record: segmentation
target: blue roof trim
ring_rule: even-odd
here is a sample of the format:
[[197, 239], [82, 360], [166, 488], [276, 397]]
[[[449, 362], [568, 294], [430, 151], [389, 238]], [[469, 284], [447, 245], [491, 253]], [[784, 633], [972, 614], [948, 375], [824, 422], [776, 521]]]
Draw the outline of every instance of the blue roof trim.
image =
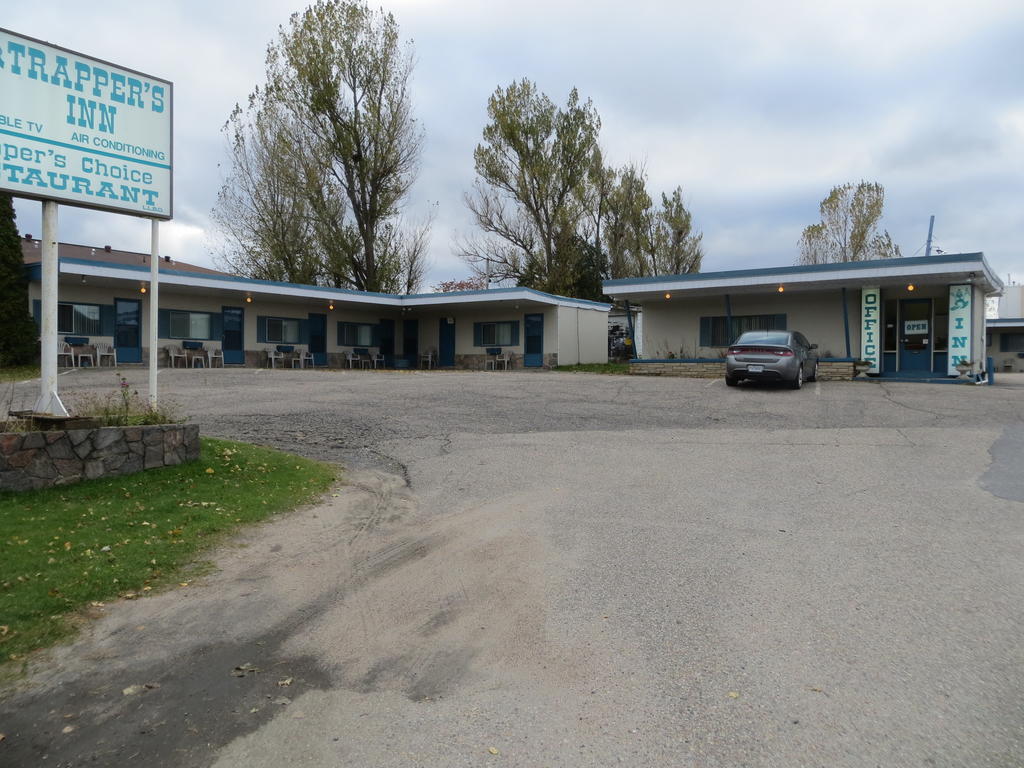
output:
[[[490, 296], [501, 293], [519, 296], [527, 294], [555, 300], [568, 301], [604, 309], [611, 309], [611, 304], [551, 294], [524, 287], [511, 287], [443, 293], [393, 294], [285, 282], [254, 279], [231, 275], [208, 274], [167, 268], [161, 266], [159, 270], [161, 275], [167, 275], [273, 287], [296, 288], [321, 292], [332, 296], [347, 295], [392, 299], [402, 301], [409, 299], [436, 299], [448, 296], [473, 295]], [[109, 262], [69, 258], [60, 258], [61, 263], [121, 270], [150, 274], [150, 266], [120, 264]], [[38, 274], [32, 279], [41, 279], [41, 265], [33, 265]]]
[[653, 284], [671, 281], [681, 282], [748, 277], [768, 277], [789, 274], [796, 274], [841, 272], [876, 269], [892, 266], [941, 264], [958, 262], [966, 260], [975, 260], [983, 264], [984, 258], [982, 252], [959, 254], [945, 254], [933, 256], [909, 257], [818, 265], [797, 265], [786, 267], [761, 268], [636, 278], [625, 278], [602, 281], [604, 287]]
[[1002, 322], [1009, 323], [1024, 323], [1024, 318], [1010, 318], [999, 317], [995, 318], [987, 318], [986, 323]]

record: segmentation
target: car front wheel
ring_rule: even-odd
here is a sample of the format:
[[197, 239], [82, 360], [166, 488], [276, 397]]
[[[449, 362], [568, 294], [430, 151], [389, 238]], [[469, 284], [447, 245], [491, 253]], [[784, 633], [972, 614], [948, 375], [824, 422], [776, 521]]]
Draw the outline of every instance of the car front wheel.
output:
[[808, 381], [813, 382], [817, 382], [818, 378], [818, 361], [816, 360], [813, 367], [811, 376], [808, 379]]
[[738, 383], [738, 378], [736, 377], [726, 375], [725, 380], [725, 384], [730, 387], [735, 387]]

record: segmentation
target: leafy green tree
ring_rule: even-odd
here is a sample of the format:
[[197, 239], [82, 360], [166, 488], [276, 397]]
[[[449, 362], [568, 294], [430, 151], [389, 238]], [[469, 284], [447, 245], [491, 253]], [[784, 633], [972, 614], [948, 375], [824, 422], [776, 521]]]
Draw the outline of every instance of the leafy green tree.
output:
[[582, 102], [575, 88], [570, 93], [565, 108], [558, 106], [527, 79], [497, 89], [488, 102], [488, 122], [474, 156], [478, 179], [466, 202], [482, 234], [463, 243], [461, 255], [477, 273], [547, 291], [591, 298], [600, 298], [600, 279], [698, 271], [702, 260], [701, 235], [693, 230], [692, 216], [683, 203], [681, 187], [661, 198], [661, 208], [656, 208], [647, 189], [646, 171], [634, 163], [617, 170], [606, 165], [598, 142], [601, 121], [590, 101]]
[[619, 172], [617, 182], [610, 194], [606, 212], [605, 241], [608, 257], [608, 277], [617, 278], [699, 272], [703, 256], [702, 234], [694, 232], [692, 215], [683, 202], [681, 187], [677, 187], [670, 195], [661, 194], [661, 208], [656, 208], [646, 188], [646, 171], [635, 165], [628, 165]]
[[423, 280], [431, 217], [418, 226], [406, 226], [401, 215], [418, 171], [423, 135], [412, 111], [409, 83], [414, 66], [411, 45], [400, 42], [398, 25], [392, 15], [372, 10], [361, 0], [319, 0], [303, 12], [294, 14], [267, 51], [267, 87], [254, 91], [247, 110], [236, 109], [228, 123], [232, 167], [214, 216], [227, 236], [232, 257], [227, 264], [246, 275], [281, 270], [307, 281], [371, 291], [403, 292], [415, 290]]
[[901, 252], [887, 231], [878, 231], [883, 212], [885, 193], [882, 184], [863, 181], [856, 184], [848, 183], [834, 187], [820, 205], [821, 222], [805, 227], [801, 237], [799, 264], [824, 264], [901, 257]]
[[475, 168], [479, 178], [465, 201], [484, 236], [468, 241], [462, 248], [462, 255], [478, 272], [487, 271], [497, 280], [511, 280], [550, 290], [559, 279], [558, 243], [569, 243], [585, 213], [581, 199], [597, 146], [600, 120], [590, 101], [582, 102], [575, 88], [570, 92], [565, 108], [557, 106], [527, 78], [496, 90], [487, 103], [489, 122], [483, 130], [483, 141], [474, 152]]
[[16, 223], [16, 218], [12, 197], [5, 193], [0, 193], [0, 367], [31, 364], [37, 359], [39, 331], [28, 310], [28, 281], [24, 269], [21, 245]]

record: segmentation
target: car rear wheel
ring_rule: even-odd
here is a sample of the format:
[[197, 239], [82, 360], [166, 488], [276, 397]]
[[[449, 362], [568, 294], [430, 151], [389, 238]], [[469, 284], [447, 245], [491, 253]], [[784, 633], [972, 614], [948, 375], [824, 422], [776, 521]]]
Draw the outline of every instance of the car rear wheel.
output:
[[798, 390], [802, 388], [804, 378], [803, 371], [803, 366], [799, 365], [794, 379], [793, 380], [790, 385], [792, 389]]
[[726, 375], [725, 378], [725, 384], [730, 387], [736, 387], [739, 381], [737, 377]]

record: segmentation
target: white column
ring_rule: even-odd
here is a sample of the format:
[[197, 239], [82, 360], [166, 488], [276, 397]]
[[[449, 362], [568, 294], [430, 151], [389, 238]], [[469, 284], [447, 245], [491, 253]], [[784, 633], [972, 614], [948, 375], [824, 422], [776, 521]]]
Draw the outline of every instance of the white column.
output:
[[42, 205], [41, 304], [40, 395], [34, 407], [36, 413], [67, 417], [68, 413], [58, 395], [57, 351], [58, 337], [57, 319], [58, 309], [58, 207], [55, 201], [44, 201]]
[[150, 406], [156, 408], [158, 400], [157, 386], [158, 358], [159, 262], [159, 220], [151, 219], [151, 268], [149, 298], [149, 321], [148, 325], [149, 333], [148, 385]]

